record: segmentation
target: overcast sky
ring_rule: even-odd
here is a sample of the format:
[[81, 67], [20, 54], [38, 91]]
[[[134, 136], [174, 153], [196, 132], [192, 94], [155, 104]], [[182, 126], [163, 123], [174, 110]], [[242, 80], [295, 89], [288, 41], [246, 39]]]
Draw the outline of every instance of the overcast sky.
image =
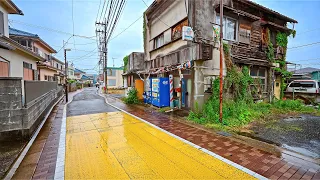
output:
[[[9, 19], [14, 20], [9, 25], [15, 28], [37, 34], [54, 48], [58, 51], [61, 49], [63, 42], [69, 39], [67, 47], [73, 50], [67, 53], [68, 60], [73, 61], [77, 68], [84, 69], [89, 73], [96, 73], [96, 71], [89, 69], [94, 69], [98, 62], [97, 44], [93, 37], [92, 39], [78, 37], [70, 38], [73, 33], [72, 8], [72, 0], [13, 0], [20, 9], [24, 12], [25, 16], [14, 15], [10, 15]], [[121, 66], [123, 57], [131, 52], [143, 52], [142, 22], [142, 18], [140, 18], [147, 7], [141, 0], [128, 0], [125, 8], [118, 25], [112, 36], [117, 35], [135, 21], [139, 19], [134, 25], [111, 41], [108, 47], [108, 65], [112, 66], [113, 62], [112, 58], [114, 58], [114, 66]], [[320, 13], [319, 9], [320, 5], [320, 1], [255, 1], [265, 6], [297, 20], [299, 23], [294, 26], [297, 31], [297, 35], [295, 39], [290, 39], [288, 47], [294, 47], [307, 44], [320, 42], [320, 25], [316, 23]], [[95, 24], [99, 7], [102, 8], [104, 0], [97, 0], [73, 0], [73, 4], [74, 34], [91, 37], [95, 36]], [[287, 61], [298, 63], [307, 66], [320, 68], [320, 43], [314, 45], [291, 49], [288, 50]], [[63, 61], [63, 51], [62, 50], [55, 56]], [[145, 0], [149, 6], [153, 0]], [[98, 17], [100, 17], [100, 10]]]

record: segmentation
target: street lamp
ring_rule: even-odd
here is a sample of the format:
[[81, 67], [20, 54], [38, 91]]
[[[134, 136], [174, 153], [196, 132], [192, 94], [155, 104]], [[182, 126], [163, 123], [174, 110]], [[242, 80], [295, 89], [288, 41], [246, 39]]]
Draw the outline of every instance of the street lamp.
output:
[[68, 102], [68, 80], [67, 82], [68, 74], [68, 66], [66, 58], [66, 53], [67, 51], [71, 51], [71, 49], [64, 49], [64, 53], [65, 65], [65, 92], [66, 102]]

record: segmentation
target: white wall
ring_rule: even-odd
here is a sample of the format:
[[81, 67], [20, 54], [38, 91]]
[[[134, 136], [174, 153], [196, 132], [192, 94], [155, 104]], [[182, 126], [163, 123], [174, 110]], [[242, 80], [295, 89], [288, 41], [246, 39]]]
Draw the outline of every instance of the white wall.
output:
[[8, 18], [8, 13], [1, 5], [0, 7], [0, 11], [3, 12], [4, 18], [4, 35], [7, 37], [9, 37], [9, 33]]
[[37, 59], [31, 56], [24, 54], [22, 54], [22, 52], [18, 50], [10, 51], [11, 50], [0, 49], [0, 56], [8, 61], [9, 61], [9, 77], [22, 77], [23, 79], [23, 62], [26, 62], [32, 64], [32, 69], [36, 70], [37, 69], [37, 65], [36, 63]]
[[150, 55], [150, 59], [155, 59], [158, 55], [161, 56], [165, 55], [181, 47], [182, 46], [187, 45], [187, 41], [178, 40], [174, 42], [160, 48], [156, 50], [151, 52]]
[[[151, 22], [151, 35], [150, 39], [152, 39], [154, 38], [166, 30], [180, 21], [187, 17], [185, 5], [185, 1], [183, 0], [177, 0], [168, 8], [159, 16], [152, 21], [154, 22]], [[161, 19], [161, 21], [158, 20]]]

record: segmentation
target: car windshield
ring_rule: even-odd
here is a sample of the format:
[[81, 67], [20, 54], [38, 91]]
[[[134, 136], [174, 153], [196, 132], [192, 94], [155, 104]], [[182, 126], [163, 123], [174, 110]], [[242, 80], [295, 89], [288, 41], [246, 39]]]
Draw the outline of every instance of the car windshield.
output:
[[314, 88], [316, 87], [316, 83], [311, 81], [310, 82], [308, 81], [302, 81], [298, 82], [295, 82], [291, 83], [289, 87], [295, 87], [310, 88]]

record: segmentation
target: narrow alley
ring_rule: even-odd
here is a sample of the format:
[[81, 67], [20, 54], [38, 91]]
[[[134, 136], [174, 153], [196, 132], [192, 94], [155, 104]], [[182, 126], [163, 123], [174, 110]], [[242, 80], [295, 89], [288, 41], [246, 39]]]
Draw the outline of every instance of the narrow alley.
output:
[[68, 179], [117, 179], [121, 178], [136, 179], [156, 179], [189, 178], [213, 179], [230, 178], [249, 179], [254, 177], [239, 169], [240, 165], [231, 165], [225, 162], [224, 158], [218, 157], [200, 150], [189, 143], [176, 138], [159, 128], [125, 113], [117, 110], [105, 103], [103, 98], [99, 96], [94, 88], [88, 88], [76, 95], [73, 100], [68, 106], [68, 113], [66, 131], [65, 156], [64, 177]]

